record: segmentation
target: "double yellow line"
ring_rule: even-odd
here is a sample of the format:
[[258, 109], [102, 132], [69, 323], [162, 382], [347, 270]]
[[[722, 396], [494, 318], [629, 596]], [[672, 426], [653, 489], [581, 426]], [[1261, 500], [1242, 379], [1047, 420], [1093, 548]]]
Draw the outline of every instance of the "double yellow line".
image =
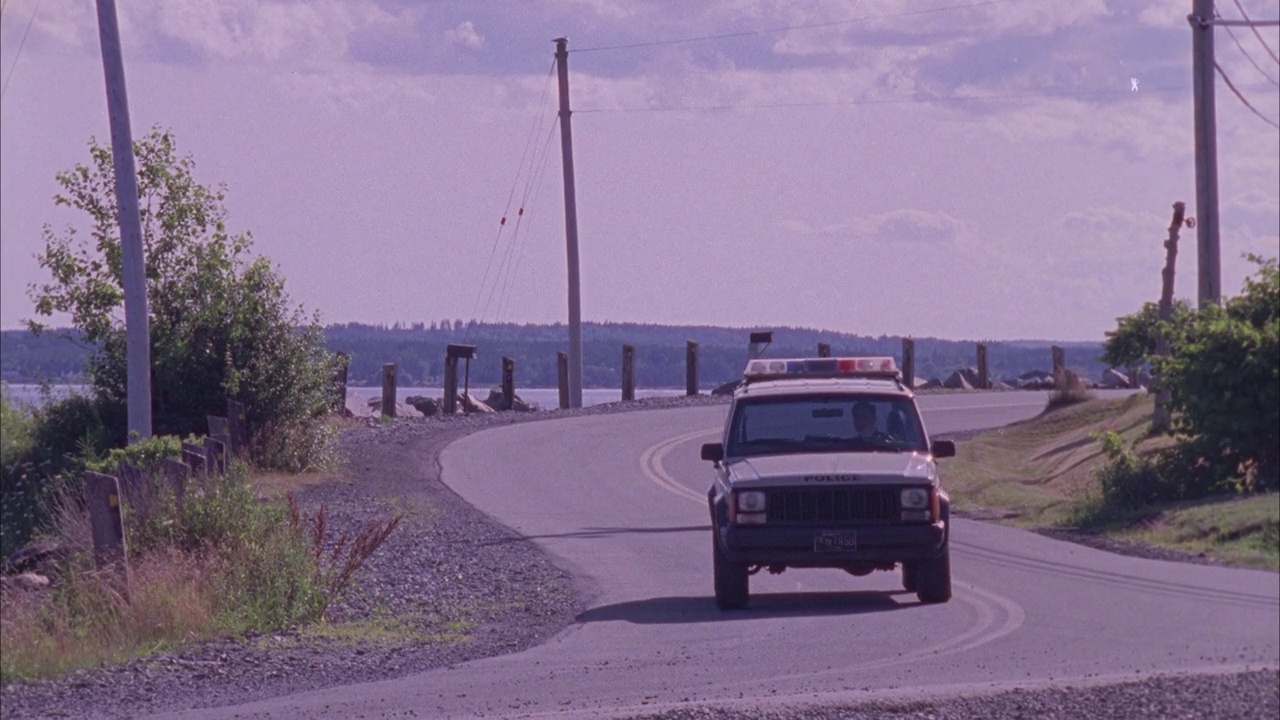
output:
[[664, 470], [662, 461], [677, 446], [698, 438], [718, 436], [722, 429], [712, 428], [696, 431], [673, 437], [658, 443], [645, 450], [640, 459], [640, 465], [643, 473], [660, 487], [676, 495], [701, 505], [706, 504], [706, 495], [683, 485]]

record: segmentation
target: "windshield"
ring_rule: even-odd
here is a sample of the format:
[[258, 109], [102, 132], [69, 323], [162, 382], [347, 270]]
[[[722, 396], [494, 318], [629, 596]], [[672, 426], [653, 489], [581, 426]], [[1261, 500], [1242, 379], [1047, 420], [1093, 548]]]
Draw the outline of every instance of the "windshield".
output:
[[742, 401], [737, 405], [725, 450], [726, 456], [739, 457], [772, 454], [827, 452], [927, 452], [928, 448], [916, 409], [910, 399], [898, 396], [864, 396], [831, 395], [776, 398]]

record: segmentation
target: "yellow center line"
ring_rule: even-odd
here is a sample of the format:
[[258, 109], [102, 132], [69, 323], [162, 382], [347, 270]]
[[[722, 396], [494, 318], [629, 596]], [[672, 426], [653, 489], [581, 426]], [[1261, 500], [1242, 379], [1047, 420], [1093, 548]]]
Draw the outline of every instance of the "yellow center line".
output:
[[667, 473], [663, 467], [663, 460], [676, 446], [701, 437], [712, 437], [720, 434], [721, 428], [707, 428], [673, 437], [659, 442], [644, 451], [640, 459], [641, 469], [647, 477], [660, 487], [681, 497], [702, 505], [706, 502], [705, 494], [688, 488]]

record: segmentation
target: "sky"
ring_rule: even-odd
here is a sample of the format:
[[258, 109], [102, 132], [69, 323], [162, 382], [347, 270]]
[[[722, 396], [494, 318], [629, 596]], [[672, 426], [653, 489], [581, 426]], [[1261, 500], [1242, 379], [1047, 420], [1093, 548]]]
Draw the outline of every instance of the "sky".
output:
[[[1181, 199], [1196, 216], [1189, 0], [455, 0], [161, 0], [118, 3], [133, 136], [170, 128], [203, 185], [226, 184], [230, 230], [252, 232], [255, 252], [273, 261], [292, 300], [328, 323], [412, 323], [456, 319], [547, 324], [568, 319], [564, 200], [553, 38], [567, 37], [584, 321], [810, 328], [854, 333], [973, 340], [1102, 340], [1117, 318], [1159, 298], [1171, 204]], [[36, 317], [27, 287], [50, 278], [37, 262], [43, 226], [88, 228], [83, 216], [53, 204], [56, 173], [89, 161], [88, 140], [110, 141], [94, 2], [89, 0], [3, 0], [0, 45], [0, 328]], [[1219, 80], [1216, 87], [1223, 293], [1236, 294], [1253, 268], [1245, 253], [1276, 257], [1280, 243], [1280, 132], [1251, 111]], [[1273, 123], [1280, 118], [1280, 28], [1215, 30], [1218, 63], [1244, 98]], [[1196, 231], [1182, 230], [1175, 295], [1196, 302]], [[1217, 11], [1226, 18], [1276, 19], [1272, 0], [1223, 0]]]

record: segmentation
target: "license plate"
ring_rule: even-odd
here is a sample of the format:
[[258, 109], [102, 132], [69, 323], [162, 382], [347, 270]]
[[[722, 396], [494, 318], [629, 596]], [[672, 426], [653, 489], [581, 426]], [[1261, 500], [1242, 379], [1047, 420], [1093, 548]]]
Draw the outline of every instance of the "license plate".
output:
[[815, 535], [815, 552], [829, 552], [852, 551], [857, 550], [857, 537], [856, 532], [849, 531], [845, 532], [820, 532]]

